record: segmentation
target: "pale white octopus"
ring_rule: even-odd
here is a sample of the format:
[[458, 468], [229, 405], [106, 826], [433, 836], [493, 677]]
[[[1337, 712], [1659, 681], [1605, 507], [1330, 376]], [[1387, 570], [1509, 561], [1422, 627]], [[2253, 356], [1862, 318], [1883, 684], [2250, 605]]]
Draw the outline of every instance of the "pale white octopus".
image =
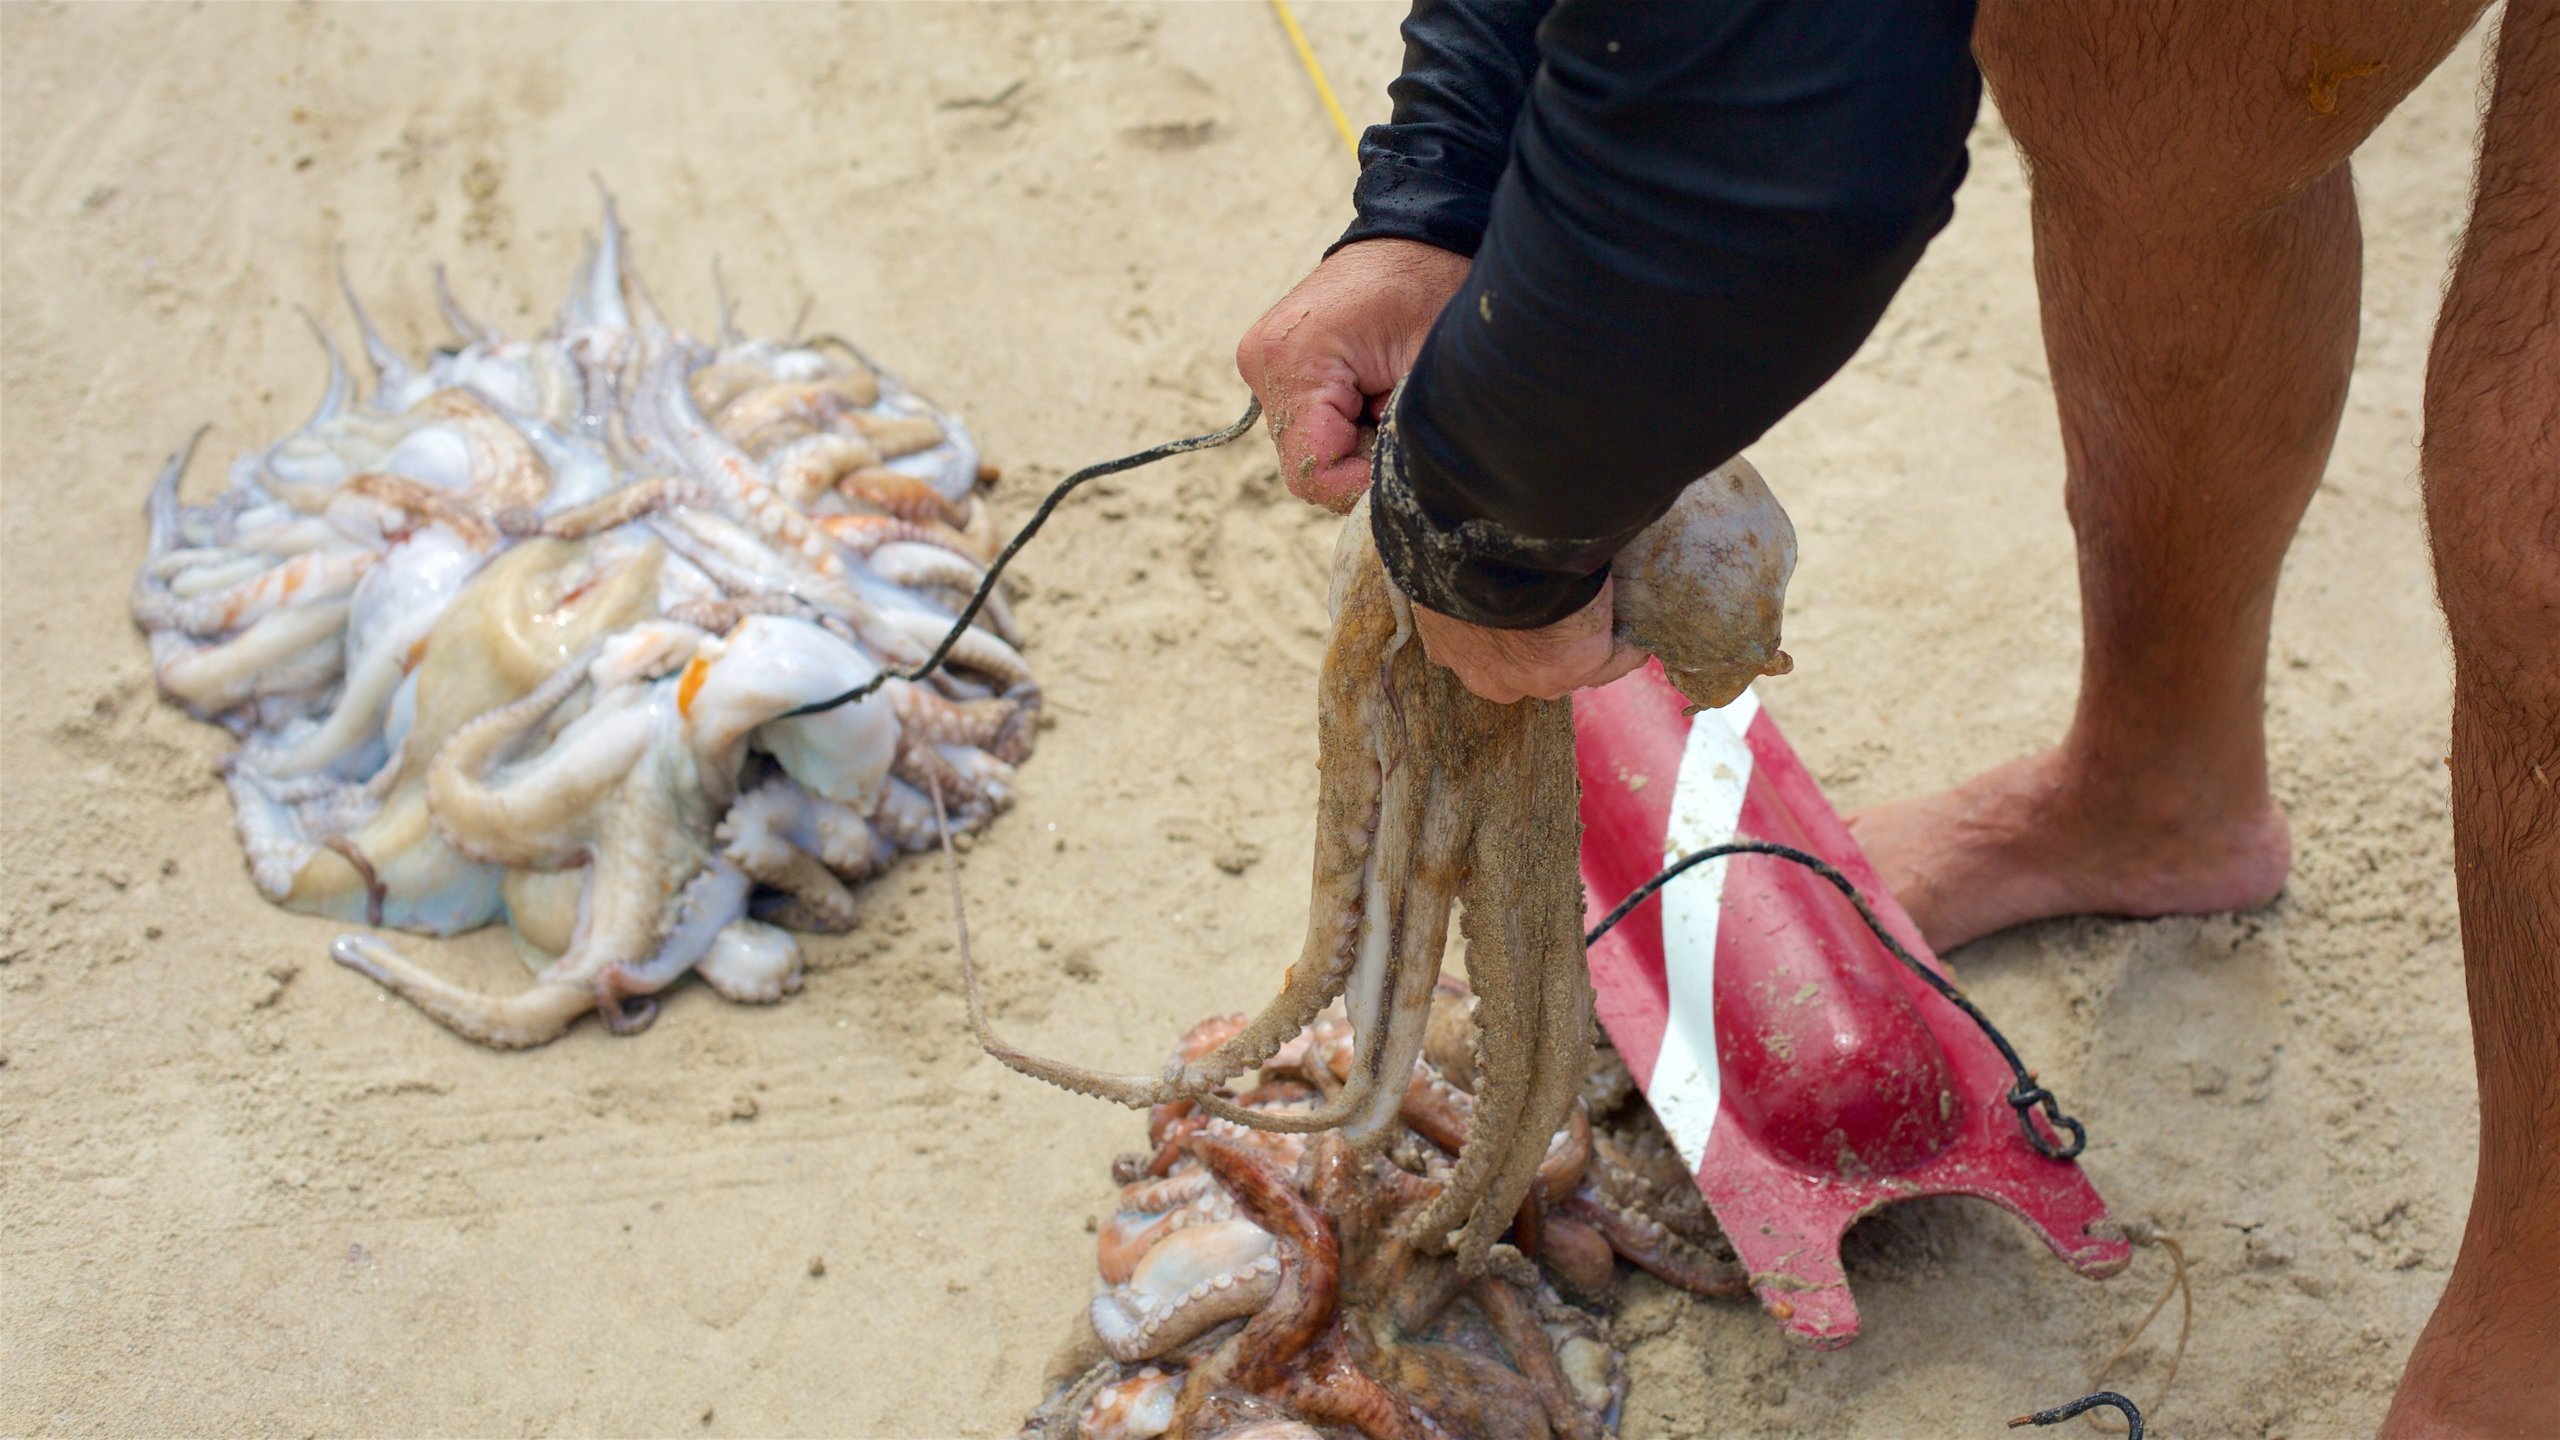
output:
[[334, 952], [469, 1037], [500, 1045], [540, 1044], [592, 1007], [626, 1030], [647, 1021], [649, 995], [693, 969], [733, 999], [774, 1000], [799, 984], [797, 946], [771, 923], [832, 932], [855, 923], [852, 884], [937, 839], [935, 789], [955, 830], [980, 827], [1007, 804], [1036, 727], [1038, 691], [1000, 592], [926, 680], [891, 679], [865, 700], [809, 715], [786, 713], [926, 659], [984, 576], [996, 539], [967, 430], [838, 340], [775, 342], [738, 337], [724, 313], [717, 347], [669, 327], [629, 266], [627, 240], [608, 199], [604, 227], [548, 335], [512, 341], [469, 318], [434, 277], [454, 341], [415, 365], [384, 339], [346, 287], [377, 384], [361, 396], [327, 335], [328, 387], [303, 428], [232, 465], [227, 490], [209, 506], [178, 501], [192, 440], [151, 488], [148, 553], [131, 595], [165, 693], [241, 738], [225, 769], [253, 879], [270, 899], [310, 914], [445, 935], [506, 918], [537, 973], [530, 990], [499, 998], [453, 986], [371, 937], [346, 937]]

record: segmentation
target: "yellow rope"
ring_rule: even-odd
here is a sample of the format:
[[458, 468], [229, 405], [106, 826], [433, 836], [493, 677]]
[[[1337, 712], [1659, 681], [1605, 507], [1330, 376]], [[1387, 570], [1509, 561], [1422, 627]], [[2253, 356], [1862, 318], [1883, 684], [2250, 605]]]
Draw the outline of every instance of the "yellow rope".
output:
[[1312, 49], [1287, 0], [1269, 0], [1334, 127], [1357, 162], [1358, 137], [1348, 117], [1338, 101], [1322, 67]]
[[[2164, 1375], [2151, 1404], [2151, 1417], [2155, 1418], [2173, 1386], [2189, 1340], [2192, 1321], [2192, 1299], [2187, 1259], [2178, 1238], [2145, 1223], [2124, 1226], [2125, 1236], [2132, 1244], [2155, 1246], [2168, 1250], [2174, 1264], [2171, 1279], [2143, 1318], [2095, 1372], [2090, 1383], [2093, 1389], [2102, 1386], [2111, 1370], [2123, 1359], [2174, 1295], [2180, 1299], [2182, 1310], [2179, 1332]], [[2082, 1416], [2092, 1429], [2104, 1435], [2123, 1436], [2128, 1428], [2111, 1428], [2093, 1411]]]

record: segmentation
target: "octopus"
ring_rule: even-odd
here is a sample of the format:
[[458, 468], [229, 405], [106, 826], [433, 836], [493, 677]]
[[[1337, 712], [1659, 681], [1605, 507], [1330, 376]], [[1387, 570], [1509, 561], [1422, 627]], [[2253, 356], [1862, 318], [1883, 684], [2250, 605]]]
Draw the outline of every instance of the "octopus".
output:
[[[222, 765], [251, 879], [276, 904], [344, 922], [445, 936], [504, 920], [533, 974], [521, 991], [491, 994], [446, 979], [374, 933], [341, 937], [332, 954], [463, 1036], [501, 1048], [542, 1044], [592, 1010], [623, 1034], [650, 1024], [657, 994], [690, 972], [735, 1001], [773, 1002], [803, 981], [796, 932], [840, 932], [857, 922], [854, 887], [951, 828], [976, 830], [1008, 805], [1036, 728], [1041, 697], [1000, 590], [929, 674], [922, 667], [984, 581], [997, 539], [967, 428], [839, 338], [755, 340], [735, 331], [724, 294], [717, 342], [700, 341], [664, 319], [634, 267], [610, 196], [601, 230], [547, 334], [512, 340], [469, 317], [434, 272], [452, 340], [417, 363], [387, 343], [340, 275], [375, 381], [364, 395], [315, 318], [330, 373], [321, 403], [297, 431], [233, 461], [221, 494], [201, 506], [178, 498], [196, 441], [173, 456], [148, 494], [148, 549], [130, 597], [164, 695], [238, 740]], [[859, 700], [814, 709], [876, 680]]]
[[[1388, 1145], [1365, 1157], [1338, 1130], [1312, 1136], [1254, 1128], [1177, 1100], [1150, 1113], [1150, 1150], [1115, 1163], [1123, 1188], [1098, 1232], [1095, 1298], [1050, 1365], [1048, 1394], [1020, 1433], [1025, 1440], [1146, 1440], [1150, 1437], [1409, 1440], [1454, 1434], [1491, 1440], [1591, 1440], [1612, 1431], [1626, 1392], [1625, 1368], [1602, 1326], [1621, 1258], [1697, 1294], [1742, 1295], [1747, 1281], [1615, 1056], [1599, 1055], [1545, 1147], [1513, 1233], [1478, 1274], [1417, 1241], [1411, 1221], [1444, 1193], [1478, 1117], [1472, 1077], [1475, 1002], [1460, 982], [1434, 986], [1424, 1050], [1406, 1078]], [[1347, 1085], [1358, 1060], [1348, 1017], [1330, 1011], [1266, 1063], [1234, 1105], [1258, 1116], [1311, 1114]], [[1241, 1032], [1244, 1016], [1208, 1020], [1186, 1036], [1175, 1058], [1190, 1064]]]
[[[1318, 683], [1319, 798], [1310, 913], [1303, 947], [1274, 1001], [1213, 1046], [1179, 1053], [1155, 1073], [1113, 1074], [1034, 1055], [995, 1034], [971, 983], [970, 1021], [983, 1048], [1010, 1068], [1070, 1090], [1137, 1108], [1186, 1103], [1245, 1129], [1298, 1136], [1337, 1129], [1354, 1156], [1376, 1156], [1397, 1133], [1411, 1071], [1424, 1046], [1453, 903], [1460, 906], [1466, 973], [1476, 993], [1472, 1123], [1446, 1181], [1392, 1209], [1392, 1223], [1425, 1248], [1451, 1251], [1461, 1275], [1489, 1274], [1584, 1080], [1592, 1053], [1593, 999], [1583, 951], [1577, 778], [1569, 702], [1530, 699], [1504, 706], [1475, 696], [1416, 643], [1410, 604], [1386, 574], [1371, 540], [1364, 501], [1349, 517], [1336, 550], [1331, 591], [1332, 631]], [[1788, 670], [1779, 624], [1795, 539], [1783, 510], [1748, 463], [1737, 458], [1695, 482], [1614, 561], [1616, 617], [1628, 641], [1656, 656], [1693, 706], [1723, 705], [1759, 676]], [[1280, 1055], [1338, 997], [1355, 1040], [1342, 1083], [1306, 1107], [1260, 1109], [1228, 1091], [1233, 1080]]]

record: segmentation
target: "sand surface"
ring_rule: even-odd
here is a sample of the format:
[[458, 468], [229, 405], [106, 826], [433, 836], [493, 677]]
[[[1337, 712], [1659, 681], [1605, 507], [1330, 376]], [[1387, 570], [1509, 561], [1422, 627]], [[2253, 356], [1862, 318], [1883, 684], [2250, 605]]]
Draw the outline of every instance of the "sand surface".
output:
[[[470, 1047], [325, 958], [335, 926], [267, 906], [245, 878], [212, 764], [226, 740], [158, 701], [122, 598], [143, 540], [138, 501], [162, 456], [206, 420], [214, 465], [299, 423], [322, 378], [298, 306], [350, 337], [327, 268], [334, 244], [395, 337], [439, 341], [426, 266], [446, 260], [467, 303], [518, 332], [545, 323], [596, 212], [589, 172], [615, 185], [658, 296], [707, 327], [716, 255], [754, 331], [780, 332], [802, 302], [976, 425], [1016, 516], [1063, 469], [1224, 422], [1243, 405], [1230, 345], [1344, 222], [1350, 170], [1266, 8], [9, 6], [1, 12], [6, 396], [0, 967], [0, 1432], [991, 1434], [1009, 1431], [1090, 1283], [1091, 1223], [1139, 1120], [1001, 1072], [968, 1041], [939, 870], [914, 861], [868, 890], [859, 931], [813, 944], [807, 992], [763, 1011], [684, 988], [645, 1036], [617, 1040], [592, 1023], [532, 1054]], [[2196, 1329], [2163, 1434], [2367, 1434], [2455, 1251], [2475, 1131], [2442, 768], [2449, 672], [2426, 573], [2413, 446], [2427, 331], [2470, 169], [2477, 43], [2430, 81], [2359, 159], [2369, 251], [2362, 354], [2336, 458], [2292, 555], [2274, 643], [2271, 743], [2301, 857], [2283, 900], [2247, 918], [2042, 924], [1959, 952], [1959, 972], [2092, 1130], [2087, 1166], [2119, 1211], [2181, 1234], [2195, 1262]], [[1260, 1001], [1297, 947], [1313, 808], [1311, 702], [1332, 521], [1285, 500], [1259, 443], [1128, 476], [1070, 508], [1028, 559], [1022, 613], [1056, 714], [1013, 810], [967, 860], [979, 946], [1006, 1024], [1052, 1054], [1147, 1066], [1190, 1020]], [[2057, 735], [2074, 688], [2077, 613], [2018, 169], [1987, 113], [1958, 215], [1848, 373], [1753, 451], [1802, 531], [1787, 677], [1762, 693], [1843, 808], [1944, 783]], [[1845, 1353], [1793, 1351], [1759, 1312], [1628, 1283], [1617, 1327], [1636, 1374], [1625, 1434], [1997, 1434], [2005, 1417], [2075, 1394], [2166, 1273], [2156, 1252], [2115, 1283], [2081, 1281], [1988, 1206], [1927, 1201], [1868, 1222], [1850, 1244], [1866, 1334]], [[1316, 5], [1306, 21], [1357, 120], [1382, 116], [1396, 7]], [[417, 949], [490, 986], [520, 975], [499, 935]], [[2152, 1396], [2168, 1337], [2154, 1333], [2122, 1382]]]

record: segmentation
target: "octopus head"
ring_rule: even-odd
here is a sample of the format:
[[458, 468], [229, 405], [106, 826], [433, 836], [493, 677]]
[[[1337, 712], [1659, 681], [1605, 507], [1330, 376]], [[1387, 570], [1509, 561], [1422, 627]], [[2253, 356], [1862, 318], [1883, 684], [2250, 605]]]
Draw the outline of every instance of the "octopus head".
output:
[[876, 663], [854, 645], [815, 623], [793, 617], [750, 615], [724, 641], [706, 640], [689, 664], [679, 685], [679, 705], [707, 772], [734, 773], [749, 744], [772, 754], [790, 776], [816, 795], [867, 811], [877, 802], [896, 752], [900, 732], [888, 695], [879, 694], [814, 714], [795, 716], [788, 712], [867, 682], [879, 672]]
[[1793, 662], [1780, 647], [1785, 590], [1796, 558], [1795, 534], [1786, 513], [1750, 463], [1738, 456], [1687, 487], [1668, 512], [1621, 550], [1613, 564], [1617, 624], [1629, 643], [1660, 658], [1670, 679], [1695, 706], [1713, 708], [1731, 702], [1758, 676], [1788, 673]]

